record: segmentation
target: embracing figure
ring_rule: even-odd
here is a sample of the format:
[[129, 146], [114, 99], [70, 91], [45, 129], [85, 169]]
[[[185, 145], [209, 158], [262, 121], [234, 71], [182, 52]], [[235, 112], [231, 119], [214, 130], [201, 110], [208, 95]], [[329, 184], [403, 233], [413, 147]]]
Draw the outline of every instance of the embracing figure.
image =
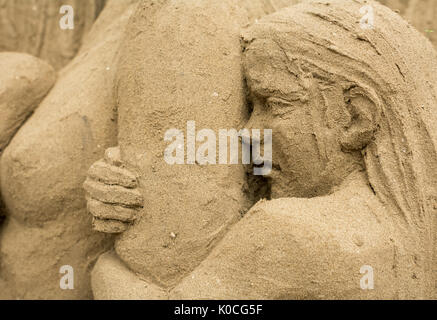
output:
[[[413, 299], [436, 298], [436, 262], [437, 154], [437, 55], [430, 43], [397, 14], [373, 1], [375, 20], [374, 29], [360, 29], [360, 8], [370, 1], [316, 0], [286, 8], [261, 19], [248, 28], [241, 24], [219, 24], [238, 11], [231, 1], [221, 1], [205, 7], [187, 1], [159, 2], [158, 8], [146, 11], [151, 1], [143, 1], [131, 20], [131, 38], [126, 40], [116, 81], [119, 116], [119, 148], [109, 149], [104, 159], [92, 166], [85, 184], [90, 212], [95, 216], [95, 228], [100, 231], [121, 234], [116, 241], [115, 252], [101, 256], [91, 276], [95, 298], [256, 299]], [[182, 128], [189, 119], [211, 129], [237, 126], [273, 130], [273, 169], [265, 181], [269, 189], [268, 200], [260, 200], [246, 213], [253, 200], [246, 188], [246, 176], [241, 166], [170, 166], [162, 159], [165, 146], [163, 135], [168, 128]], [[368, 265], [374, 270], [375, 286], [373, 290], [360, 289], [360, 269]], [[218, 17], [202, 29], [193, 27], [208, 16], [209, 9]], [[236, 52], [235, 30], [242, 31], [242, 51]], [[167, 25], [171, 14], [182, 15], [175, 25]], [[251, 117], [245, 125], [245, 106]], [[218, 103], [214, 92], [225, 96]], [[180, 37], [187, 34], [196, 35], [191, 38]], [[242, 72], [239, 64], [241, 55], [243, 60]]]

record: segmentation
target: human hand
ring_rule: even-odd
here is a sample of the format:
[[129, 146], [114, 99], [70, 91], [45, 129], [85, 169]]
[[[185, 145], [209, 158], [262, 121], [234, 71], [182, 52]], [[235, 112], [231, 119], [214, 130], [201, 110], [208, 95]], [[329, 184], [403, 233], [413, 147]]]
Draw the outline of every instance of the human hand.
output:
[[136, 218], [138, 210], [143, 207], [143, 198], [141, 194], [137, 189], [138, 185], [137, 179], [135, 175], [123, 167], [122, 160], [121, 162], [119, 147], [106, 149], [104, 159], [98, 161], [91, 166], [87, 174], [87, 178], [84, 185], [87, 195], [87, 209], [93, 216], [93, 229], [100, 232], [109, 233], [123, 233], [128, 227]]

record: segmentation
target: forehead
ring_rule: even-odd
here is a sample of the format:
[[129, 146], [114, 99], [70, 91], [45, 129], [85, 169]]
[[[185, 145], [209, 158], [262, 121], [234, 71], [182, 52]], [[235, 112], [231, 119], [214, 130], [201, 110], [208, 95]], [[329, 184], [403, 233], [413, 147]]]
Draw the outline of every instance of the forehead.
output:
[[250, 91], [257, 96], [268, 97], [274, 95], [289, 95], [301, 91], [302, 87], [299, 83], [299, 69], [295, 61], [289, 58], [285, 52], [276, 42], [271, 39], [255, 39], [247, 48], [244, 57], [244, 68], [245, 74]]

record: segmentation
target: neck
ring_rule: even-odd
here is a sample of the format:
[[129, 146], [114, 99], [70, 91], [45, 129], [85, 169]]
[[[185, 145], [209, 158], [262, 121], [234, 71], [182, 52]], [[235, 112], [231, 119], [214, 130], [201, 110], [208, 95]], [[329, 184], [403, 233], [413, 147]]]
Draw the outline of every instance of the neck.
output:
[[361, 169], [357, 169], [353, 171], [343, 180], [343, 182], [338, 186], [333, 188], [333, 193], [344, 191], [360, 189], [360, 191], [366, 190], [365, 194], [367, 195], [370, 191], [370, 193], [375, 194], [374, 193], [369, 183], [365, 170]]

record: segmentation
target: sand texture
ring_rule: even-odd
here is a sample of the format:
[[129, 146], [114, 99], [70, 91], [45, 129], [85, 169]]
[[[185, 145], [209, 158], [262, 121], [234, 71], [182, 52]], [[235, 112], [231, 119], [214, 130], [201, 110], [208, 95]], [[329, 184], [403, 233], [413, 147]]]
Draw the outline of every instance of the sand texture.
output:
[[[0, 299], [414, 299], [437, 299], [437, 74], [436, 1], [419, 0], [204, 0], [0, 0], [0, 285]], [[211, 133], [230, 128], [273, 129], [271, 172], [264, 176], [253, 176], [256, 165], [230, 164], [204, 164], [186, 154], [191, 140], [198, 147]], [[165, 159], [169, 140], [164, 138], [170, 129], [179, 129], [183, 137], [178, 148], [185, 151], [184, 164], [170, 164]], [[65, 3], [75, 7], [75, 30], [59, 29], [59, 7]], [[61, 266], [71, 266], [74, 271], [74, 291], [60, 288]], [[375, 288], [367, 291], [360, 287], [363, 266], [371, 266], [375, 273]], [[371, 29], [362, 28], [362, 6], [372, 6], [375, 19]], [[192, 128], [195, 133], [206, 128], [204, 140], [189, 135]]]
[[[92, 27], [95, 20], [107, 0], [3, 0], [0, 3], [0, 51], [10, 51], [25, 52], [40, 58], [50, 63], [55, 69], [59, 69], [66, 65], [76, 54], [81, 44], [82, 37], [87, 34]], [[66, 31], [59, 28], [59, 21], [62, 16], [60, 9], [63, 4], [72, 6], [75, 10], [75, 29]]]

